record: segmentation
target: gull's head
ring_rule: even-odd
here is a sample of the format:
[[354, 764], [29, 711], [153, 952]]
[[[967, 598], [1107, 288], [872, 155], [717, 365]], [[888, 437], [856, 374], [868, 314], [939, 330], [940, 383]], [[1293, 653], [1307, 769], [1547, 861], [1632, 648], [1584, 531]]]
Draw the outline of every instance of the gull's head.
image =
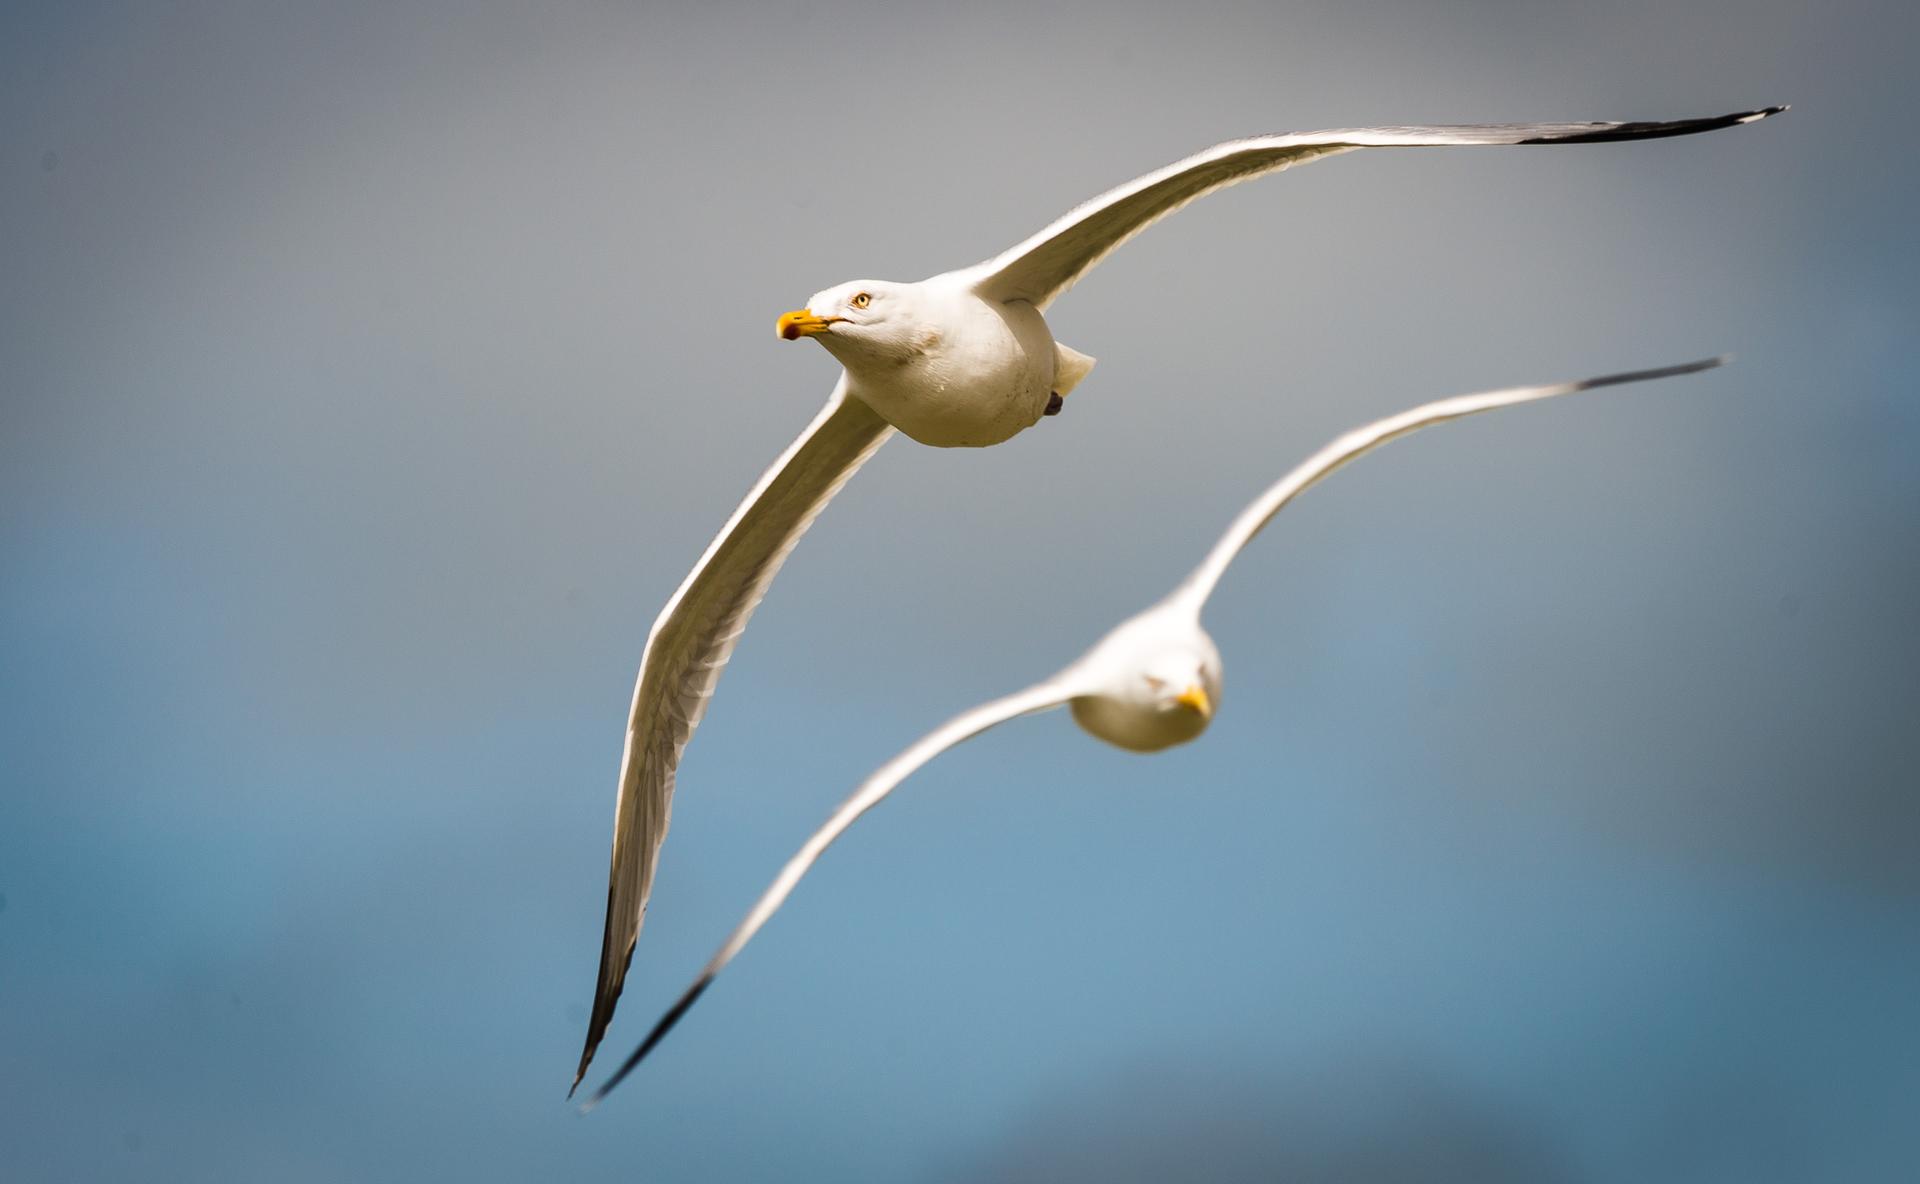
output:
[[1220, 695], [1220, 670], [1218, 657], [1210, 642], [1204, 648], [1192, 645], [1178, 645], [1151, 653], [1137, 670], [1131, 682], [1132, 697], [1139, 706], [1163, 717], [1184, 718], [1196, 727], [1196, 735], [1211, 719]]
[[850, 369], [864, 361], [903, 360], [927, 349], [928, 327], [916, 300], [916, 285], [877, 280], [858, 280], [826, 289], [811, 296], [805, 307], [782, 314], [776, 322], [776, 332], [784, 341], [812, 337]]
[[1216, 645], [1196, 621], [1181, 614], [1152, 611], [1117, 628], [1082, 660], [1081, 668], [1093, 690], [1072, 700], [1073, 716], [1082, 727], [1103, 740], [1133, 751], [1155, 751], [1197, 738], [1207, 728], [1220, 701], [1223, 668]]
[[1114, 677], [1101, 692], [1076, 698], [1071, 705], [1076, 722], [1099, 738], [1130, 751], [1153, 752], [1196, 739], [1207, 729], [1219, 702], [1221, 690], [1221, 664], [1210, 640], [1201, 635], [1201, 645], [1171, 645], [1145, 652], [1124, 669], [1113, 670]]

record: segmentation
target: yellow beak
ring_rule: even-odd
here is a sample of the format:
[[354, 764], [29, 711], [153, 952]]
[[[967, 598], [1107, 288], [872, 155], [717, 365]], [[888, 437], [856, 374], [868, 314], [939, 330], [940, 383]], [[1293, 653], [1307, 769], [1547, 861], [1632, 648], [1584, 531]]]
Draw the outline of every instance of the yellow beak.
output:
[[1175, 702], [1197, 713], [1204, 719], [1210, 718], [1212, 709], [1210, 701], [1203, 687], [1199, 685], [1193, 685], [1186, 688], [1175, 698]]
[[830, 325], [845, 318], [818, 316], [803, 308], [782, 314], [777, 320], [776, 329], [778, 336], [785, 340], [796, 340], [801, 337], [817, 335], [825, 332]]

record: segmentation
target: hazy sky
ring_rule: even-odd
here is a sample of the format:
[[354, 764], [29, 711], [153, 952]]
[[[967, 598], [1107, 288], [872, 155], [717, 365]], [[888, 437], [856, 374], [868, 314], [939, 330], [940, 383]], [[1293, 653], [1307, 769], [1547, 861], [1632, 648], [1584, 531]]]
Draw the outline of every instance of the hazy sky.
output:
[[[1540, 5], [1451, 4], [787, 6], [11, 4], [0, 17], [0, 1052], [0, 1175], [19, 1180], [1161, 1180], [1788, 1181], [1898, 1179], [1920, 1158], [1920, 630], [1920, 418], [1910, 5]], [[1147, 759], [1101, 747], [1059, 715], [1018, 722], [941, 760], [853, 832], [639, 1075], [589, 1119], [562, 1104], [594, 983], [620, 731], [647, 623], [755, 476], [816, 410], [836, 372], [823, 350], [775, 341], [771, 320], [821, 287], [860, 275], [912, 279], [984, 258], [1105, 187], [1229, 136], [1363, 123], [1705, 116], [1780, 101], [1796, 108], [1760, 126], [1649, 144], [1360, 154], [1214, 196], [1126, 247], [1052, 311], [1060, 339], [1101, 360], [1060, 417], [989, 451], [889, 444], [819, 521], [756, 618], [687, 761], [653, 908], [603, 1060], [627, 1051], [825, 811], [881, 759], [955, 710], [1048, 672], [1173, 583], [1247, 498], [1338, 430], [1439, 395], [1734, 352], [1722, 372], [1488, 417], [1396, 445], [1303, 498], [1236, 565], [1208, 616], [1228, 669], [1223, 707], [1204, 742]]]

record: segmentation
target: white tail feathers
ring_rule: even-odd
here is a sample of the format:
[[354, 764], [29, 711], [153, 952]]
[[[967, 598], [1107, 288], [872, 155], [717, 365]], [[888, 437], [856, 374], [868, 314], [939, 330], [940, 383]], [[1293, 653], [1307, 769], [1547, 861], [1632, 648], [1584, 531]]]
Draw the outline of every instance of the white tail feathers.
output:
[[1053, 391], [1063, 397], [1070, 393], [1094, 366], [1096, 359], [1056, 342], [1056, 364]]

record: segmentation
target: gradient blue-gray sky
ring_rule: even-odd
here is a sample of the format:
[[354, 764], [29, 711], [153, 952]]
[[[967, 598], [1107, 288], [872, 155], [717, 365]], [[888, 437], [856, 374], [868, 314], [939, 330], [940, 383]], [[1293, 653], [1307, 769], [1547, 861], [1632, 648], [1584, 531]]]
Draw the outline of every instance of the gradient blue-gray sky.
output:
[[[1312, 3], [1278, 5], [539, 5], [10, 4], [0, 27], [0, 1170], [14, 1180], [1004, 1180], [1217, 1178], [1723, 1181], [1904, 1178], [1920, 1156], [1919, 421], [1910, 5]], [[949, 756], [856, 830], [640, 1075], [588, 1120], [561, 1104], [591, 994], [620, 728], [647, 623], [736, 500], [817, 406], [834, 374], [822, 351], [775, 342], [770, 320], [824, 285], [865, 274], [909, 279], [985, 257], [1106, 186], [1231, 135], [1364, 123], [1679, 117], [1792, 101], [1787, 117], [1701, 139], [1535, 151], [1375, 152], [1218, 195], [1129, 245], [1057, 306], [1060, 338], [1102, 360], [1062, 417], [991, 451], [889, 445], [819, 522], [760, 611], [688, 760], [657, 895], [608, 1053], [630, 1048], [800, 839], [879, 760], [948, 713], [1049, 670], [1171, 583], [1247, 497], [1338, 429], [1445, 393], [1735, 352], [1732, 369], [1479, 420], [1397, 445], [1302, 499], [1231, 574], [1209, 617], [1229, 671], [1224, 708], [1205, 742], [1148, 760], [1102, 748], [1056, 716], [1020, 722]]]

